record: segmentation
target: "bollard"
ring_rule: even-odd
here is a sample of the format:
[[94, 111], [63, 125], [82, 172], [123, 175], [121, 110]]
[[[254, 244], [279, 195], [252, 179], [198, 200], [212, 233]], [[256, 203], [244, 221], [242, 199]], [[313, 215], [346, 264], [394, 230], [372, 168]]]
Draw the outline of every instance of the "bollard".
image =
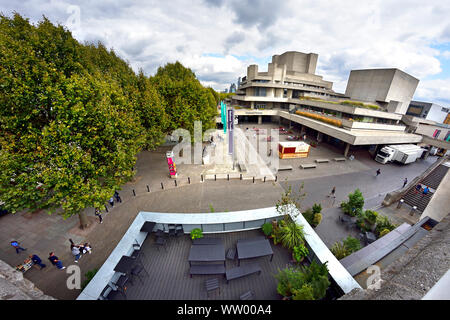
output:
[[240, 180], [242, 180], [242, 174], [240, 174]]
[[174, 180], [175, 186], [177, 186], [177, 180]]
[[135, 191], [133, 188], [132, 192], [133, 190], [133, 195], [136, 196]]
[[264, 176], [264, 184], [266, 181], [266, 176]]
[[190, 181], [190, 177], [188, 177], [188, 181], [189, 185], [191, 182]]
[[401, 208], [404, 202], [404, 199], [400, 199], [400, 200], [397, 206], [397, 209]]
[[161, 186], [163, 190], [164, 188], [163, 183], [161, 181]]
[[106, 212], [109, 212], [107, 206], [105, 205]]
[[147, 184], [147, 189], [149, 193], [150, 191], [149, 186]]
[[253, 183], [255, 183], [255, 177], [253, 177]]
[[203, 175], [201, 175], [201, 182], [203, 182]]
[[417, 207], [415, 206], [413, 206], [410, 212], [410, 216], [413, 216], [415, 211], [417, 210]]
[[275, 177], [275, 182], [277, 182], [277, 174]]
[[216, 182], [216, 173], [214, 176]]
[[229, 182], [229, 174], [227, 174], [227, 179]]

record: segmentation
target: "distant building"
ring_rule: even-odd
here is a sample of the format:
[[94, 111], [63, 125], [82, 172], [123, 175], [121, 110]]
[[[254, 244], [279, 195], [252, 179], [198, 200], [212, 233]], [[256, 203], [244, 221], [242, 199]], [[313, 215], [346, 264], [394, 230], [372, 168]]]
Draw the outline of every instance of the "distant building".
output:
[[236, 86], [233, 82], [230, 86], [229, 93], [236, 93]]
[[228, 93], [228, 89], [226, 88], [221, 92], [224, 93]]
[[409, 115], [429, 120], [434, 121], [438, 123], [445, 123], [446, 119], [448, 119], [449, 112], [450, 112], [449, 108], [443, 107], [434, 103], [425, 102], [417, 101], [411, 101], [407, 110], [405, 114]]
[[241, 77], [238, 77], [237, 88], [239, 88], [241, 84]]

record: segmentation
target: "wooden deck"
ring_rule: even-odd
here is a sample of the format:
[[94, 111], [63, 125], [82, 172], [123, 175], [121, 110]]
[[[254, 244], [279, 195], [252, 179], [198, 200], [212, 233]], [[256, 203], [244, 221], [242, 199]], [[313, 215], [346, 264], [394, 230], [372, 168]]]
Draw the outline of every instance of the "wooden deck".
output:
[[[240, 261], [242, 265], [252, 262], [258, 262], [262, 269], [261, 275], [255, 274], [226, 283], [226, 279], [222, 276], [195, 275], [190, 279], [189, 274], [189, 267], [188, 258], [191, 242], [189, 235], [178, 238], [167, 239], [166, 247], [167, 251], [163, 247], [159, 249], [153, 245], [154, 235], [149, 235], [142, 247], [144, 254], [141, 258], [144, 266], [150, 276], [142, 275], [143, 284], [135, 277], [134, 284], [127, 287], [127, 300], [235, 300], [239, 300], [240, 295], [250, 290], [254, 291], [254, 300], [276, 300], [282, 298], [277, 292], [277, 281], [274, 277], [278, 270], [286, 267], [290, 262], [290, 252], [279, 245], [275, 246], [271, 243], [274, 252], [273, 261], [270, 263], [270, 256]], [[261, 230], [248, 231], [218, 234], [209, 234], [204, 237], [222, 238], [226, 250], [235, 245], [238, 239], [250, 238], [263, 235]], [[204, 284], [205, 280], [215, 277], [219, 278], [220, 292], [211, 292], [208, 299]], [[236, 261], [226, 260], [226, 270], [238, 265]]]

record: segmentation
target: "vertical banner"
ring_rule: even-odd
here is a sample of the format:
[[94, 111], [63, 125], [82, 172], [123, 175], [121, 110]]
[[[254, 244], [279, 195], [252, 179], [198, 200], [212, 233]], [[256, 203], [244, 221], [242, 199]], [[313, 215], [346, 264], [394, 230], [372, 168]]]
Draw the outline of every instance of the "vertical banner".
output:
[[229, 154], [233, 154], [233, 138], [234, 120], [234, 108], [233, 110], [232, 108], [228, 110], [227, 119], [228, 128], [229, 132], [228, 131], [229, 144], [228, 142], [229, 148]]
[[173, 160], [174, 159], [174, 155], [173, 151], [167, 151], [166, 153], [167, 161], [169, 169], [169, 173], [171, 178], [176, 178], [177, 176], [176, 166]]
[[224, 133], [226, 133], [227, 121], [226, 105], [222, 100], [221, 103], [221, 112], [223, 128], [224, 129]]

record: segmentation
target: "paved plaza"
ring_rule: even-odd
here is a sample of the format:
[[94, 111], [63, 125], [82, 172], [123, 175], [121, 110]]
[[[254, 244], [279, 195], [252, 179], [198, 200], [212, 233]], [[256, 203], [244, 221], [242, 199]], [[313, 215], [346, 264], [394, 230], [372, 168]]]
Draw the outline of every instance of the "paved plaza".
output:
[[[103, 224], [99, 224], [92, 207], [86, 210], [92, 224], [87, 230], [78, 229], [79, 218], [75, 216], [64, 220], [58, 215], [49, 215], [44, 211], [32, 213], [24, 212], [0, 217], [0, 259], [14, 266], [22, 262], [30, 254], [38, 254], [47, 265], [43, 270], [31, 269], [25, 273], [25, 277], [32, 281], [47, 294], [59, 299], [75, 299], [82, 290], [69, 290], [66, 286], [67, 274], [51, 265], [47, 259], [49, 251], [54, 251], [66, 266], [75, 264], [69, 249], [70, 245], [69, 239], [73, 239], [76, 243], [89, 242], [93, 248], [93, 254], [82, 257], [79, 263], [82, 274], [101, 266], [117, 244], [139, 211], [168, 212], [219, 212], [252, 209], [274, 206], [280, 198], [284, 188], [290, 183], [294, 188], [304, 182], [306, 195], [301, 208], [305, 209], [316, 203], [321, 203], [323, 208], [323, 221], [315, 230], [328, 247], [349, 235], [357, 236], [357, 231], [347, 229], [338, 223], [339, 207], [340, 202], [347, 199], [348, 193], [359, 187], [366, 200], [366, 208], [376, 207], [381, 203], [386, 193], [401, 188], [405, 176], [409, 181], [426, 170], [435, 160], [434, 156], [405, 166], [394, 164], [381, 165], [372, 160], [366, 151], [354, 152], [355, 160], [342, 163], [332, 162], [318, 165], [315, 169], [299, 169], [300, 162], [311, 162], [316, 158], [343, 156], [333, 147], [323, 143], [311, 150], [310, 158], [288, 160], [295, 169], [277, 175], [277, 181], [258, 181], [233, 179], [201, 182], [201, 177], [205, 169], [200, 165], [177, 165], [178, 173], [177, 182], [169, 178], [165, 154], [169, 147], [161, 147], [154, 151], [141, 153], [138, 158], [134, 180], [124, 185], [120, 193], [123, 202], [115, 205], [112, 209], [108, 204], [108, 213], [104, 209]], [[18, 240], [27, 251], [16, 254], [9, 242], [14, 239]], [[326, 197], [333, 186], [336, 186], [336, 199], [331, 199]], [[375, 172], [379, 167], [383, 173], [375, 178]]]

